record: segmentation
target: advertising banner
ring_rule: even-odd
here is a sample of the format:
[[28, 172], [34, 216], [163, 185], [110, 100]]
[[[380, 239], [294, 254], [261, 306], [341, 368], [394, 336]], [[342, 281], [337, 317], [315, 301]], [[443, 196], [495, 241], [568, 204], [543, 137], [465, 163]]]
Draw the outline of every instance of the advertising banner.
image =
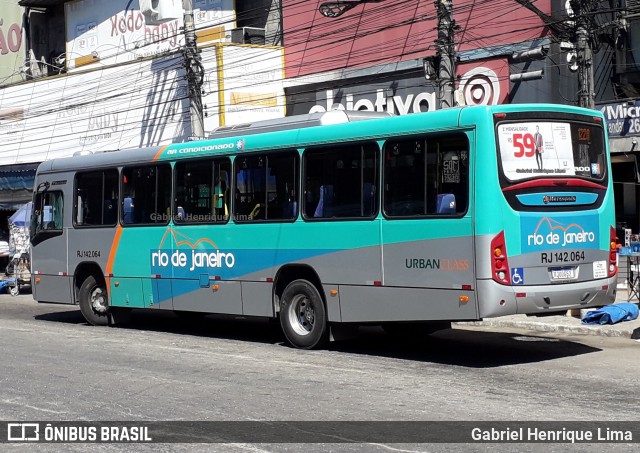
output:
[[[183, 27], [184, 23], [182, 12], [175, 18], [158, 25], [147, 25], [144, 17], [139, 9], [139, 2], [126, 0], [112, 0], [107, 2], [99, 0], [78, 0], [65, 3], [65, 14], [67, 26], [67, 64], [69, 70], [82, 69], [127, 62], [176, 50], [184, 45]], [[235, 12], [233, 0], [193, 0], [194, 24], [197, 31], [199, 44], [206, 42], [227, 41], [227, 32], [235, 27]]]

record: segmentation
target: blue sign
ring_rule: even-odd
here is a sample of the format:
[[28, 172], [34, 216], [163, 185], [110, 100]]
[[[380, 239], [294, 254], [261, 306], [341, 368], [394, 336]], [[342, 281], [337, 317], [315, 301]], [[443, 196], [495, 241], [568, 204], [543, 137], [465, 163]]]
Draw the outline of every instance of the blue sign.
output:
[[522, 253], [535, 252], [558, 249], [595, 249], [599, 248], [599, 231], [598, 216], [592, 215], [557, 214], [552, 217], [529, 214], [521, 217], [521, 245]]
[[636, 100], [629, 103], [628, 101], [615, 103], [598, 105], [596, 107], [604, 114], [608, 133], [610, 137], [640, 136], [640, 100]]
[[524, 285], [524, 268], [520, 267], [518, 268], [511, 268], [511, 283], [514, 285]]

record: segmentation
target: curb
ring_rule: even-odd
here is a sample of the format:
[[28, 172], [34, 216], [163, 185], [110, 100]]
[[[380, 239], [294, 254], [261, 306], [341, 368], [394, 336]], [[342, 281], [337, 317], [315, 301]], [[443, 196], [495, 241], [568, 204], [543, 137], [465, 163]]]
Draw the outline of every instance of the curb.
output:
[[579, 319], [567, 317], [559, 316], [548, 317], [546, 321], [532, 320], [524, 316], [515, 315], [496, 318], [486, 319], [482, 321], [462, 322], [456, 322], [451, 324], [462, 326], [514, 328], [544, 332], [554, 332], [578, 335], [594, 335], [635, 339], [640, 339], [640, 324], [637, 322], [622, 323], [614, 325], [585, 325], [581, 324]]

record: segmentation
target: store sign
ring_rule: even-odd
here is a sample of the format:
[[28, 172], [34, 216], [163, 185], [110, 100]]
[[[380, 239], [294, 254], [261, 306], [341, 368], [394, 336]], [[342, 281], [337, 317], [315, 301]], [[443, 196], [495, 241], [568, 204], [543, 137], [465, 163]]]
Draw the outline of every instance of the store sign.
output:
[[[415, 93], [410, 93], [394, 95], [387, 95], [388, 89], [378, 89], [373, 92], [361, 94], [344, 94], [337, 99], [335, 93], [344, 91], [328, 89], [324, 93], [324, 99], [309, 110], [309, 113], [323, 112], [334, 109], [349, 110], [359, 110], [383, 112], [388, 112], [395, 115], [404, 115], [410, 113], [417, 113], [423, 111], [435, 110], [435, 93], [423, 91]], [[352, 91], [358, 91], [357, 87]]]
[[[434, 86], [425, 82], [424, 75], [411, 77], [390, 75], [383, 81], [373, 84], [341, 86], [337, 80], [335, 86], [315, 89], [305, 86], [299, 94], [293, 93], [287, 97], [288, 105], [287, 115], [323, 112], [334, 109], [385, 112], [395, 115], [403, 115], [438, 110], [438, 104]], [[465, 105], [495, 105], [503, 102], [508, 92], [508, 83], [506, 87], [498, 75], [503, 67], [502, 60], [483, 62], [481, 66], [469, 64], [460, 65], [456, 99], [463, 100]], [[315, 100], [309, 100], [309, 90], [313, 93]]]
[[596, 108], [604, 114], [609, 137], [627, 137], [640, 136], [640, 99], [633, 101], [629, 101], [597, 105]]

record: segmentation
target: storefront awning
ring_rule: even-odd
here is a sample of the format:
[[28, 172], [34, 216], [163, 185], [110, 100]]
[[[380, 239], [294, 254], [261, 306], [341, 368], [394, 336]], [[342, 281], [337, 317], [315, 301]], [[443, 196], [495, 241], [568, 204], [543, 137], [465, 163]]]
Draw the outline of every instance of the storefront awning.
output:
[[20, 164], [0, 166], [0, 209], [5, 210], [12, 210], [16, 209], [25, 203], [31, 200], [36, 171], [39, 163], [31, 163], [29, 164]]

